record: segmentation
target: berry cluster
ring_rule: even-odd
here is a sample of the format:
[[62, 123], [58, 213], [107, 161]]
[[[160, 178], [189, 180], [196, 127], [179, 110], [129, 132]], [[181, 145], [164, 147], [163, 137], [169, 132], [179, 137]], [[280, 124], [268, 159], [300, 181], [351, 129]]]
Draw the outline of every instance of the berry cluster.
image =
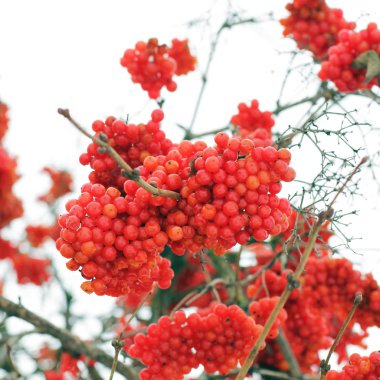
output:
[[[288, 220], [291, 210], [288, 200], [276, 196], [281, 190], [281, 180], [290, 181], [294, 179], [296, 173], [289, 166], [291, 156], [289, 151], [285, 149], [277, 150], [271, 147], [261, 148], [254, 148], [250, 139], [230, 138], [225, 133], [219, 133], [215, 136], [216, 148], [207, 147], [201, 151], [193, 161], [193, 166], [195, 174], [191, 174], [180, 192], [182, 198], [178, 204], [181, 215], [185, 214], [181, 222], [177, 221], [175, 225], [167, 227], [178, 231], [178, 239], [170, 245], [174, 253], [182, 254], [187, 250], [191, 252], [197, 252], [202, 248], [215, 248], [215, 254], [224, 254], [226, 250], [237, 244], [246, 244], [250, 237], [260, 241], [265, 240], [270, 234], [274, 236], [288, 229]], [[188, 237], [184, 235], [184, 231], [189, 231]], [[169, 216], [166, 220], [171, 223]]]
[[7, 226], [13, 219], [20, 217], [23, 213], [23, 207], [21, 201], [13, 192], [13, 186], [18, 178], [17, 172], [16, 174], [17, 163], [15, 159], [9, 156], [8, 152], [2, 146], [0, 141], [0, 228]]
[[231, 118], [231, 124], [232, 124], [238, 127], [238, 134], [244, 138], [248, 138], [253, 141], [255, 147], [266, 147], [272, 145], [272, 128], [275, 123], [271, 112], [267, 111], [264, 112], [259, 110], [259, 104], [257, 100], [252, 100], [249, 106], [241, 102], [238, 106], [238, 113]]
[[176, 62], [176, 69], [175, 74], [179, 76], [181, 75], [185, 75], [190, 72], [195, 70], [195, 66], [197, 61], [196, 57], [192, 56], [190, 50], [187, 39], [183, 40], [173, 39], [172, 44], [168, 51], [169, 56]]
[[322, 63], [319, 77], [323, 80], [332, 80], [340, 92], [350, 92], [362, 89], [369, 89], [374, 85], [379, 85], [377, 77], [366, 80], [367, 68], [354, 68], [353, 63], [357, 57], [366, 52], [372, 51], [376, 54], [380, 55], [380, 32], [375, 23], [370, 23], [365, 30], [357, 32], [346, 30], [341, 31], [338, 36], [338, 42], [328, 50], [328, 59]]
[[339, 31], [346, 29], [355, 29], [355, 23], [346, 21], [343, 16], [342, 9], [331, 9], [325, 2], [325, 0], [293, 0], [292, 3], [287, 4], [286, 9], [291, 13], [287, 18], [280, 20], [281, 25], [284, 26], [283, 36], [292, 36], [300, 49], [306, 49], [310, 51], [316, 59], [324, 59], [330, 46], [335, 45]]
[[136, 293], [140, 296], [147, 293], [154, 282], [159, 281], [159, 287], [167, 288], [173, 273], [168, 269], [167, 260], [162, 260], [160, 254], [167, 244], [177, 255], [199, 252], [203, 248], [214, 248], [216, 254], [223, 254], [237, 243], [244, 244], [252, 237], [260, 241], [264, 240], [270, 235], [277, 235], [287, 230], [291, 209], [288, 200], [277, 197], [282, 187], [280, 181], [292, 181], [296, 173], [289, 166], [291, 156], [289, 150], [270, 147], [255, 147], [252, 140], [220, 133], [215, 136], [216, 147], [209, 147], [201, 141], [196, 142], [184, 141], [176, 145], [166, 138], [159, 125], [164, 116], [161, 110], [152, 111], [151, 120], [145, 125], [137, 126], [109, 117], [105, 123], [97, 121], [92, 124], [97, 137], [107, 141], [134, 170], [142, 180], [159, 189], [174, 191], [180, 194], [180, 200], [163, 196], [154, 196], [131, 179], [126, 179], [115, 161], [93, 143], [80, 158], [81, 164], [90, 164], [94, 171], [89, 176], [91, 184], [85, 185], [78, 200], [69, 201], [66, 207], [68, 213], [59, 218], [62, 231], [57, 246], [63, 256], [69, 259], [68, 265], [73, 271], [83, 266], [81, 275], [88, 280], [82, 287], [85, 291], [117, 296]]
[[[162, 110], [156, 110], [152, 112], [151, 119], [147, 124], [127, 124], [123, 121], [112, 117], [108, 117], [105, 122], [98, 120], [92, 124], [92, 128], [97, 138], [101, 134], [106, 137], [108, 142], [117, 152], [132, 168], [136, 168], [142, 164], [147, 156], [166, 155], [173, 146], [173, 143], [168, 139], [160, 128], [160, 123], [164, 116]], [[94, 184], [99, 183], [107, 187], [112, 186], [122, 191], [126, 178], [122, 176], [120, 167], [116, 163], [109, 155], [101, 151], [95, 142], [88, 145], [87, 152], [80, 156], [80, 163], [83, 165], [90, 165], [93, 170], [89, 176], [90, 182]]]
[[139, 358], [147, 368], [140, 372], [140, 380], [161, 379], [171, 379], [178, 380], [195, 368], [202, 364], [207, 373], [213, 373], [217, 371], [222, 374], [227, 374], [240, 363], [244, 361], [250, 350], [253, 346], [263, 327], [256, 324], [254, 320], [246, 315], [237, 305], [227, 307], [221, 304], [216, 304], [206, 316], [202, 316], [197, 313], [193, 313], [187, 317], [182, 311], [177, 311], [171, 321], [170, 317], [161, 317], [157, 324], [153, 324], [148, 327], [147, 336], [140, 334], [135, 337], [134, 343], [129, 350], [129, 354], [135, 358]]
[[27, 235], [27, 238], [30, 243], [32, 247], [39, 247], [44, 244], [44, 243], [47, 239], [51, 238], [54, 231], [55, 225], [53, 226], [38, 225], [32, 226], [34, 225], [28, 225], [25, 230]]
[[121, 65], [126, 68], [131, 75], [132, 81], [140, 84], [143, 90], [147, 91], [150, 98], [156, 99], [160, 96], [160, 92], [163, 87], [166, 87], [168, 91], [175, 91], [177, 86], [173, 79], [174, 74], [183, 75], [194, 69], [196, 60], [191, 54], [189, 49], [187, 40], [181, 41], [174, 38], [172, 47], [165, 45], [159, 45], [157, 38], [150, 38], [147, 43], [142, 41], [137, 42], [134, 49], [130, 49], [126, 50], [121, 60]]
[[99, 295], [106, 295], [117, 296], [131, 293], [146, 294], [156, 280], [161, 288], [168, 288], [174, 272], [170, 269], [170, 262], [159, 255], [163, 250], [167, 241], [167, 236], [160, 231], [160, 225], [154, 209], [145, 210], [140, 207], [137, 202], [130, 202], [115, 188], [106, 188], [99, 184], [88, 184], [83, 186], [81, 196], [76, 200], [69, 201], [66, 205], [67, 214], [62, 215], [59, 219], [59, 223], [62, 228], [61, 235], [56, 244], [62, 256], [68, 259], [67, 266], [69, 270], [77, 270], [81, 267], [81, 275], [87, 280], [82, 285], [82, 289], [89, 293], [94, 292]]
[[[279, 297], [266, 297], [262, 298], [249, 304], [249, 312], [252, 316], [256, 323], [264, 326], [266, 322], [279, 300]], [[268, 334], [267, 339], [273, 339], [277, 337], [278, 333], [278, 328], [284, 323], [287, 318], [287, 313], [285, 309], [282, 309], [280, 312], [278, 317], [275, 322], [272, 326]]]
[[8, 110], [8, 106], [0, 101], [0, 141], [2, 140], [7, 131], [8, 127], [8, 114], [7, 116]]
[[369, 380], [377, 380], [380, 376], [380, 352], [376, 351], [370, 354], [369, 357], [363, 356], [363, 357], [358, 354], [354, 354], [350, 356], [349, 363], [343, 367], [342, 371], [338, 372], [339, 371], [330, 370], [326, 376], [326, 380], [360, 380], [364, 379]]
[[65, 170], [58, 170], [48, 167], [46, 167], [42, 170], [50, 176], [52, 183], [51, 187], [47, 193], [43, 195], [41, 195], [38, 199], [50, 205], [54, 203], [57, 199], [71, 192], [72, 190], [72, 178], [70, 174]]
[[[361, 347], [365, 347], [363, 340], [368, 335], [366, 331], [369, 327], [380, 326], [380, 320], [378, 313], [380, 306], [380, 287], [370, 274], [364, 275], [353, 267], [352, 263], [346, 259], [340, 258], [331, 258], [327, 255], [328, 251], [325, 245], [326, 255], [318, 256], [314, 254], [308, 261], [304, 275], [300, 279], [301, 287], [293, 292], [290, 299], [285, 307], [287, 314], [292, 316], [283, 323], [283, 330], [300, 365], [301, 369], [305, 372], [318, 368], [319, 362], [318, 351], [329, 348], [351, 308], [356, 294], [359, 292], [363, 295], [363, 299], [336, 350], [340, 361], [347, 359], [347, 346], [351, 344]], [[247, 291], [249, 298], [258, 299], [258, 304], [268, 293], [272, 297], [279, 296], [288, 284], [288, 271], [277, 261], [273, 266], [258, 277], [248, 286]], [[281, 370], [288, 370], [288, 365], [275, 342], [268, 342], [268, 347], [261, 355], [260, 362], [273, 366]], [[271, 262], [275, 254], [270, 248], [265, 248], [261, 245], [256, 244], [250, 247], [256, 255], [258, 265], [250, 268], [249, 273], [254, 274], [259, 272], [263, 266]], [[305, 220], [298, 221], [297, 225], [300, 229], [298, 235], [305, 233], [313, 226], [313, 219], [309, 218], [310, 224], [305, 224]], [[322, 230], [319, 243], [315, 246], [326, 244], [332, 232]], [[294, 268], [296, 257], [289, 255], [288, 268]], [[355, 324], [361, 327], [361, 332], [353, 328]]]

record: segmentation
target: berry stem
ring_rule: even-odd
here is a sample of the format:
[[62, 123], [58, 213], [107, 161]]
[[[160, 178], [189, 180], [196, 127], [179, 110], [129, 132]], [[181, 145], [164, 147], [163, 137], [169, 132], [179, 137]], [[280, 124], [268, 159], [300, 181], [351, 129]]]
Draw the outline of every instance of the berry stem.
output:
[[[30, 323], [35, 326], [39, 333], [47, 334], [56, 338], [61, 342], [63, 350], [75, 356], [81, 354], [100, 363], [109, 368], [112, 368], [113, 362], [113, 357], [91, 343], [84, 342], [76, 336], [73, 335], [65, 329], [60, 328], [52, 324], [52, 323], [30, 311], [20, 304], [15, 303], [0, 295], [0, 309], [9, 316], [14, 316]], [[128, 366], [120, 362], [116, 362], [116, 370], [130, 380], [136, 380], [138, 377], [134, 370]]]
[[[317, 240], [319, 231], [325, 221], [332, 218], [334, 212], [332, 208], [338, 197], [343, 191], [347, 184], [359, 169], [369, 159], [365, 157], [357, 165], [346, 179], [333, 198], [325, 211], [320, 213], [317, 221], [311, 230], [309, 235], [309, 239], [304, 252], [298, 265], [292, 277], [292, 282], [297, 282], [302, 274], [310, 255], [313, 250], [316, 239]], [[242, 366], [235, 380], [244, 380], [245, 377], [262, 347], [269, 332], [293, 290], [293, 286], [289, 283], [281, 295], [279, 300], [265, 324], [262, 332], [255, 343], [245, 362]]]
[[363, 298], [362, 294], [360, 292], [356, 294], [353, 305], [351, 309], [339, 331], [330, 349], [326, 358], [326, 359], [322, 360], [320, 365], [320, 369], [321, 373], [320, 380], [324, 380], [326, 376], [326, 375], [330, 368], [329, 363], [329, 361], [336, 347], [339, 343], [352, 318], [357, 308], [361, 302], [362, 302]]
[[91, 139], [96, 144], [105, 149], [107, 154], [116, 161], [117, 164], [121, 167], [124, 172], [126, 177], [131, 179], [143, 188], [148, 191], [155, 196], [162, 196], [172, 198], [179, 200], [181, 196], [179, 193], [172, 191], [159, 189], [151, 185], [146, 182], [139, 176], [137, 171], [133, 170], [123, 159], [109, 143], [98, 138], [93, 136], [89, 133], [72, 118], [68, 109], [63, 109], [59, 108], [58, 113], [63, 116], [70, 121], [71, 124], [87, 137]]

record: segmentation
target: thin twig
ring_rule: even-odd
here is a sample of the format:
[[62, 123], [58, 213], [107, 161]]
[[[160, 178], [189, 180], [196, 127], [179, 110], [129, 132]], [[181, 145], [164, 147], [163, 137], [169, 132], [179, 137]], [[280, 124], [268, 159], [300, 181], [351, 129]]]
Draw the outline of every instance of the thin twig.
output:
[[168, 190], [159, 189], [153, 186], [142, 179], [137, 171], [132, 169], [109, 143], [98, 138], [92, 135], [88, 132], [81, 126], [72, 118], [68, 109], [63, 109], [59, 108], [57, 112], [70, 121], [71, 124], [75, 127], [83, 134], [89, 138], [95, 143], [104, 149], [107, 154], [116, 161], [122, 170], [122, 175], [132, 180], [138, 184], [143, 188], [148, 191], [155, 196], [162, 196], [177, 199], [177, 200], [181, 198], [180, 194], [176, 192]]
[[357, 293], [355, 297], [353, 305], [346, 319], [340, 329], [330, 349], [326, 358], [326, 359], [322, 360], [320, 364], [320, 369], [321, 373], [320, 380], [324, 380], [326, 376], [326, 375], [330, 368], [329, 361], [335, 349], [339, 343], [352, 318], [357, 308], [362, 301], [363, 298], [361, 293]]
[[121, 343], [123, 336], [124, 333], [131, 322], [143, 306], [149, 297], [151, 296], [152, 292], [149, 292], [140, 303], [136, 309], [131, 315], [127, 321], [124, 327], [120, 333], [118, 337], [112, 344], [114, 346], [115, 350], [113, 362], [110, 375], [109, 380], [112, 380], [117, 367], [118, 359], [119, 354], [123, 346], [123, 344]]

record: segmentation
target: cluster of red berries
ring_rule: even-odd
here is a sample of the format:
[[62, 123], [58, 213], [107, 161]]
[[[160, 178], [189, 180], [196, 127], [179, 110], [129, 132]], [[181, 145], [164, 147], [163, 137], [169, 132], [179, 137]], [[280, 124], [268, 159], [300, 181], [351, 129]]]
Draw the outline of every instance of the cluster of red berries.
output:
[[27, 235], [27, 238], [32, 247], [39, 247], [44, 244], [44, 242], [51, 238], [53, 233], [54, 233], [55, 225], [53, 226], [37, 225], [28, 225], [25, 230]]
[[8, 106], [0, 101], [0, 141], [2, 140], [7, 131], [8, 127], [8, 114], [7, 116], [8, 110]]
[[[106, 138], [109, 144], [133, 169], [143, 164], [145, 158], [148, 156], [166, 155], [173, 146], [172, 142], [166, 138], [165, 134], [160, 128], [160, 123], [164, 116], [162, 110], [156, 110], [152, 112], [151, 119], [147, 124], [127, 124], [123, 121], [112, 117], [108, 117], [105, 122], [97, 120], [92, 124], [92, 128], [95, 133], [95, 138], [101, 135]], [[93, 170], [89, 176], [89, 182], [102, 184], [107, 187], [112, 186], [123, 192], [124, 184], [126, 178], [122, 176], [120, 167], [117, 164], [108, 154], [102, 151], [96, 143], [92, 143], [88, 145], [87, 152], [80, 156], [80, 163], [83, 165], [90, 165]]]
[[238, 113], [231, 118], [231, 124], [238, 127], [238, 134], [244, 138], [248, 138], [253, 141], [255, 147], [266, 147], [272, 145], [272, 128], [275, 123], [271, 112], [267, 111], [259, 111], [259, 102], [256, 100], [252, 100], [250, 105], [241, 102], [238, 106]]
[[15, 159], [11, 157], [3, 146], [2, 141], [8, 128], [8, 108], [6, 104], [0, 102], [0, 229], [6, 226], [14, 219], [20, 217], [23, 213], [23, 209], [22, 204], [18, 197], [13, 193], [13, 186], [19, 177], [16, 171], [17, 167], [17, 163]]
[[[273, 297], [267, 297], [261, 298], [257, 301], [251, 302], [249, 306], [249, 312], [251, 316], [252, 316], [256, 323], [264, 326], [266, 322], [279, 300], [278, 296]], [[287, 317], [287, 313], [285, 309], [281, 309], [281, 310], [275, 322], [272, 326], [268, 334], [267, 339], [273, 339], [277, 337], [279, 332], [278, 330], [281, 325], [286, 321]]]
[[53, 370], [53, 369], [44, 372], [46, 380], [63, 380], [69, 378], [81, 378], [80, 373], [81, 371], [78, 365], [80, 361], [85, 361], [88, 367], [94, 365], [93, 361], [89, 361], [83, 356], [77, 358], [73, 357], [69, 354], [65, 352], [61, 355], [58, 368]]
[[169, 56], [176, 62], [176, 69], [175, 74], [179, 76], [181, 75], [185, 75], [190, 72], [195, 70], [195, 66], [197, 61], [196, 57], [192, 56], [190, 50], [187, 39], [183, 40], [173, 39], [172, 44], [168, 51]]
[[312, 52], [313, 56], [318, 59], [324, 59], [330, 46], [335, 45], [339, 31], [346, 29], [355, 29], [355, 23], [346, 21], [343, 16], [342, 9], [331, 9], [325, 2], [325, 0], [295, 0], [291, 3], [287, 4], [286, 9], [291, 13], [287, 18], [280, 20], [281, 25], [284, 26], [283, 36], [292, 36], [300, 49], [306, 49]]
[[221, 374], [227, 374], [240, 363], [243, 363], [262, 330], [262, 326], [256, 324], [254, 320], [246, 315], [242, 309], [235, 305], [228, 307], [222, 304], [216, 304], [206, 316], [202, 316], [197, 313], [193, 313], [187, 317], [183, 311], [177, 311], [172, 318], [162, 316], [157, 323], [149, 326], [146, 335], [138, 334], [128, 352], [132, 357], [140, 359], [142, 363], [148, 367], [140, 372], [140, 380], [160, 379], [164, 380], [169, 379], [180, 380], [194, 368], [203, 365], [206, 373], [213, 373], [217, 371]]
[[175, 227], [181, 227], [183, 232], [186, 227], [190, 227], [192, 232], [191, 236], [187, 237], [177, 229], [183, 237], [170, 245], [174, 253], [181, 254], [187, 250], [191, 252], [197, 252], [202, 248], [214, 248], [216, 254], [224, 254], [226, 250], [231, 248], [237, 244], [246, 244], [251, 237], [259, 241], [263, 241], [270, 235], [275, 236], [288, 229], [288, 221], [291, 211], [289, 201], [277, 196], [281, 189], [281, 181], [292, 181], [296, 173], [289, 166], [291, 156], [289, 151], [285, 149], [276, 150], [274, 147], [254, 148], [250, 139], [230, 138], [225, 133], [219, 133], [215, 136], [216, 148], [207, 147], [199, 152], [193, 163], [195, 174], [190, 175], [187, 181], [180, 191], [182, 197], [177, 206], [185, 215], [183, 223], [176, 223]]
[[23, 207], [21, 201], [13, 192], [13, 186], [19, 177], [16, 172], [17, 164], [16, 160], [10, 156], [0, 142], [0, 228], [7, 226], [13, 219], [20, 217], [23, 213]]
[[380, 352], [376, 351], [370, 354], [369, 357], [363, 356], [363, 357], [358, 354], [354, 354], [350, 356], [349, 363], [343, 367], [342, 371], [338, 371], [330, 370], [326, 376], [326, 380], [364, 380], [362, 379], [371, 380], [375, 380], [379, 379], [380, 375]]
[[41, 285], [46, 282], [50, 279], [51, 275], [49, 271], [51, 263], [49, 259], [45, 259], [35, 258], [28, 255], [29, 254], [18, 253], [11, 258], [13, 266], [17, 276], [17, 280], [19, 284], [25, 284], [32, 283], [36, 285]]
[[82, 194], [78, 200], [69, 201], [66, 207], [68, 212], [59, 219], [62, 230], [57, 246], [63, 256], [69, 259], [68, 265], [73, 271], [83, 266], [82, 275], [89, 281], [82, 286], [85, 291], [117, 296], [127, 294], [148, 292], [152, 283], [160, 278], [159, 287], [169, 287], [172, 273], [159, 255], [167, 244], [175, 254], [196, 253], [205, 248], [214, 248], [216, 254], [223, 254], [237, 243], [244, 244], [252, 237], [260, 241], [264, 240], [270, 235], [277, 235], [287, 230], [291, 208], [288, 200], [278, 197], [281, 187], [280, 181], [292, 181], [296, 173], [289, 166], [291, 156], [289, 150], [270, 147], [255, 147], [252, 140], [220, 133], [215, 136], [216, 147], [209, 147], [201, 141], [196, 142], [184, 141], [176, 145], [166, 138], [159, 125], [164, 116], [162, 111], [155, 110], [148, 124], [136, 126], [110, 117], [104, 122], [96, 121], [93, 125], [96, 136], [108, 142], [144, 181], [159, 189], [174, 191], [180, 194], [180, 200], [163, 196], [154, 196], [131, 179], [126, 179], [114, 160], [98, 149], [95, 143], [89, 145], [87, 152], [80, 157], [81, 164], [90, 164], [94, 171], [89, 176], [91, 184], [82, 187]]
[[332, 80], [340, 92], [350, 92], [362, 89], [369, 89], [374, 85], [379, 85], [377, 77], [366, 80], [366, 68], [354, 68], [353, 65], [355, 59], [365, 52], [373, 51], [375, 54], [380, 55], [380, 32], [375, 23], [370, 23], [365, 30], [357, 32], [346, 30], [340, 31], [337, 43], [329, 49], [327, 60], [322, 63], [319, 77], [323, 80]]
[[48, 205], [52, 204], [59, 198], [71, 192], [72, 190], [72, 178], [69, 172], [65, 170], [58, 170], [48, 167], [46, 167], [42, 170], [50, 176], [52, 183], [51, 187], [47, 193], [43, 195], [41, 195], [38, 199], [48, 204]]
[[145, 294], [152, 288], [153, 282], [157, 281], [158, 285], [162, 288], [168, 288], [174, 272], [170, 269], [170, 262], [160, 256], [167, 242], [167, 236], [160, 231], [160, 226], [157, 215], [141, 208], [137, 202], [128, 202], [126, 198], [121, 196], [120, 190], [111, 187], [107, 189], [101, 184], [87, 184], [82, 187], [82, 193], [78, 199], [69, 201], [66, 205], [67, 214], [62, 215], [58, 220], [61, 227], [61, 237], [57, 240], [56, 245], [63, 257], [68, 258], [67, 267], [71, 270], [77, 270], [81, 267], [81, 274], [87, 280], [82, 285], [82, 289], [89, 293], [94, 292], [99, 295], [117, 296], [132, 293]]
[[[293, 317], [286, 320], [283, 326], [284, 333], [290, 343], [293, 352], [299, 362], [301, 369], [306, 372], [318, 368], [320, 360], [318, 356], [319, 351], [330, 347], [347, 315], [352, 307], [355, 295], [359, 292], [364, 296], [336, 351], [340, 361], [347, 359], [347, 346], [353, 344], [360, 347], [365, 347], [363, 341], [368, 335], [366, 331], [369, 327], [380, 326], [380, 319], [378, 315], [380, 308], [380, 287], [370, 274], [364, 275], [353, 267], [352, 263], [346, 259], [340, 258], [334, 259], [327, 256], [319, 257], [315, 255], [308, 260], [305, 273], [300, 280], [301, 288], [294, 290], [285, 308], [286, 312]], [[250, 298], [260, 299], [268, 294], [272, 297], [280, 295], [289, 282], [288, 271], [277, 261], [273, 266], [258, 277], [247, 287], [247, 293]], [[268, 347], [261, 355], [260, 362], [273, 366], [281, 370], [288, 370], [288, 365], [275, 342], [268, 342]], [[268, 264], [273, 258], [275, 254], [270, 248], [265, 249], [261, 246], [256, 246], [250, 248], [257, 253], [257, 259], [258, 265], [252, 267], [249, 273], [258, 273], [264, 265]], [[328, 230], [325, 234], [320, 235], [320, 244], [327, 241], [331, 234]], [[290, 269], [294, 267], [291, 256], [288, 265]], [[306, 231], [306, 227], [302, 221], [299, 226]], [[353, 328], [355, 324], [359, 325], [362, 331]]]
[[32, 284], [40, 285], [50, 279], [50, 275], [49, 271], [50, 261], [46, 259], [42, 259], [34, 258], [28, 255], [19, 252], [19, 249], [14, 245], [8, 241], [3, 239], [0, 236], [0, 260], [5, 259], [10, 259], [17, 276], [17, 280], [19, 284], [34, 283]]
[[151, 38], [146, 42], [140, 41], [136, 43], [135, 48], [126, 50], [121, 60], [121, 65], [126, 68], [131, 75], [132, 82], [140, 84], [143, 90], [147, 91], [150, 98], [156, 99], [160, 96], [160, 92], [163, 87], [166, 87], [168, 91], [175, 91], [177, 86], [173, 79], [173, 75], [183, 75], [195, 69], [196, 58], [191, 55], [187, 40], [182, 41], [174, 39], [170, 48], [166, 45], [159, 45], [157, 38]]

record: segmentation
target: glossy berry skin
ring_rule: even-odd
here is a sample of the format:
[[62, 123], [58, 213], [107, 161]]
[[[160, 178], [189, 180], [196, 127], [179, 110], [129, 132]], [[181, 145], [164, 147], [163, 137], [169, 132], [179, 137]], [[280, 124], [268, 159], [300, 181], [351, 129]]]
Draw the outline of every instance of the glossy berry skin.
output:
[[355, 29], [355, 23], [346, 21], [343, 16], [342, 9], [333, 9], [328, 6], [324, 0], [294, 0], [286, 5], [286, 9], [291, 13], [288, 17], [280, 20], [281, 25], [284, 26], [283, 36], [291, 36], [296, 41], [298, 49], [305, 49], [310, 51], [317, 60], [322, 60], [326, 57], [328, 49], [336, 43], [340, 31], [344, 29]]
[[380, 32], [375, 23], [369, 23], [367, 28], [358, 32], [343, 30], [339, 34], [337, 43], [329, 49], [327, 60], [322, 63], [320, 71], [318, 75], [324, 81], [328, 80], [332, 81], [340, 92], [352, 92], [363, 89], [370, 89], [373, 85], [378, 85], [378, 81], [377, 76], [366, 82], [366, 69], [353, 68], [353, 63], [357, 57], [366, 52], [373, 51], [380, 56]]

